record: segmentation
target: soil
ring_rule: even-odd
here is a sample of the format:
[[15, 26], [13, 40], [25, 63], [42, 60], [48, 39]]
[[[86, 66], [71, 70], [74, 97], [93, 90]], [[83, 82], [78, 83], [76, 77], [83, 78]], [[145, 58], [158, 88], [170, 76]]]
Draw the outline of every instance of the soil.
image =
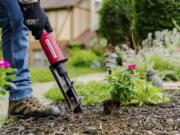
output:
[[121, 105], [120, 102], [115, 102], [110, 99], [105, 101], [104, 100], [103, 106], [103, 110], [104, 114], [108, 114], [106, 115], [111, 114], [115, 112], [119, 111]]
[[13, 123], [6, 123], [0, 131], [0, 135], [89, 135], [87, 134], [94, 135], [180, 135], [180, 91], [178, 90], [174, 95], [171, 102], [161, 104], [153, 106], [140, 106], [120, 107], [120, 109], [112, 114], [106, 116], [103, 112], [103, 105], [87, 106], [83, 107], [84, 112], [81, 114], [73, 114], [67, 111], [63, 103], [61, 103], [62, 109], [66, 112], [63, 116], [55, 118], [55, 117], [40, 118], [36, 118], [20, 119]]

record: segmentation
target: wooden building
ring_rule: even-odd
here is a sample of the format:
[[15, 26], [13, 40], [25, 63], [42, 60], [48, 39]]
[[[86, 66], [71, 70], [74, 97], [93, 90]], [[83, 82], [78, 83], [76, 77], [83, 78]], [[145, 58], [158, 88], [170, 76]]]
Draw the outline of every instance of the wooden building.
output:
[[[80, 42], [82, 44], [88, 44], [89, 40], [95, 35], [94, 31], [96, 31], [98, 27], [98, 12], [97, 12], [100, 6], [101, 0], [41, 0], [41, 4], [42, 6], [45, 10], [49, 18], [54, 31], [53, 34], [57, 40], [60, 45], [62, 46], [66, 45], [68, 42], [76, 40]], [[38, 42], [34, 40], [32, 36], [30, 36], [30, 50], [29, 61], [30, 66], [44, 66], [48, 64], [47, 59], [45, 58], [41, 48]]]

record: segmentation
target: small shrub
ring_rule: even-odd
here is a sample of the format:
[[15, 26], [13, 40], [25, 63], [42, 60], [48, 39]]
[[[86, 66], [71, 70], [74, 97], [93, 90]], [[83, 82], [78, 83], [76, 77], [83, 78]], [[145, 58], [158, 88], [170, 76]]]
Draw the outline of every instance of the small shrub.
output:
[[71, 57], [69, 59], [69, 64], [74, 65], [72, 66], [83, 67], [89, 67], [90, 65], [93, 61], [98, 61], [102, 59], [98, 57], [93, 51], [89, 50], [81, 50], [77, 49], [75, 50], [71, 53]]
[[172, 64], [170, 60], [166, 59], [164, 59], [156, 55], [152, 55], [150, 58], [151, 63], [153, 63], [153, 67], [154, 69], [159, 71], [168, 70], [174, 70], [175, 69], [175, 65]]
[[81, 47], [80, 43], [76, 41], [73, 41], [69, 43], [69, 48], [72, 49], [80, 49]]
[[110, 76], [108, 79], [109, 82], [111, 86], [110, 91], [111, 89], [111, 97], [113, 101], [119, 102], [119, 101], [125, 104], [129, 103], [133, 97], [134, 95], [134, 85], [135, 85], [133, 81], [133, 78], [131, 77], [129, 72], [121, 72], [119, 73], [114, 76]]

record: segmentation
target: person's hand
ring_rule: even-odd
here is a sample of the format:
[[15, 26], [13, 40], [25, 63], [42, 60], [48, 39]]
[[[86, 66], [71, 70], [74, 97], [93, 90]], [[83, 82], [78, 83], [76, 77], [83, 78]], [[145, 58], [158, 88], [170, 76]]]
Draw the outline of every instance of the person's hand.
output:
[[49, 33], [53, 31], [51, 26], [49, 22], [49, 20], [43, 9], [40, 6], [40, 4], [37, 0], [37, 2], [22, 4], [24, 3], [19, 2], [24, 16], [24, 23], [30, 30], [31, 32], [32, 30], [32, 34], [35, 38], [36, 39], [40, 39], [41, 36], [44, 30], [45, 30]]

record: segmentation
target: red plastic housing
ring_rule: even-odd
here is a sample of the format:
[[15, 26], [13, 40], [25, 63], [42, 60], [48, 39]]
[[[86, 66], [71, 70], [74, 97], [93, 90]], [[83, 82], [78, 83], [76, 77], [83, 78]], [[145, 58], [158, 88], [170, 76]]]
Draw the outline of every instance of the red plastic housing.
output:
[[52, 65], [58, 62], [62, 62], [66, 60], [66, 58], [65, 58], [63, 53], [57, 44], [56, 40], [55, 39], [52, 35], [52, 34], [45, 32], [44, 32], [41, 37], [40, 40], [41, 45], [51, 65]]

